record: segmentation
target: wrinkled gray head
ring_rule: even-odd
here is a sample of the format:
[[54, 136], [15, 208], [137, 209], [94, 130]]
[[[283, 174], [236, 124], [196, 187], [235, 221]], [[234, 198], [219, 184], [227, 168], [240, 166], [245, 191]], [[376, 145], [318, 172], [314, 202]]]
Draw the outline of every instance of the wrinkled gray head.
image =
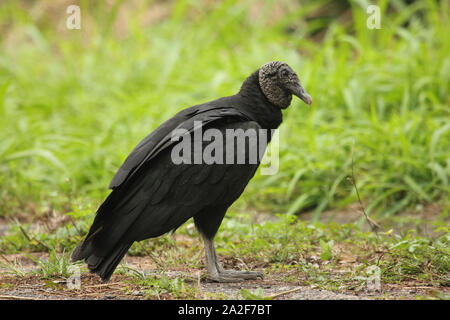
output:
[[262, 90], [267, 99], [273, 104], [283, 109], [287, 108], [291, 102], [293, 94], [301, 99], [310, 106], [312, 102], [311, 96], [304, 90], [296, 73], [285, 63], [277, 61], [273, 61], [263, 65], [259, 70], [259, 83]]

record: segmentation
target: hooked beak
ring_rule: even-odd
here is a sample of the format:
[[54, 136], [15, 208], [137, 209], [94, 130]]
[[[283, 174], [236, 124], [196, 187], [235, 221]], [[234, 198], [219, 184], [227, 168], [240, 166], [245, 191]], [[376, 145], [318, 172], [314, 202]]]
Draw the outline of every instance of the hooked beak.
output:
[[311, 97], [299, 83], [294, 83], [294, 84], [287, 86], [287, 88], [286, 89], [294, 95], [295, 95], [305, 102], [306, 104], [311, 105], [312, 101], [312, 99]]

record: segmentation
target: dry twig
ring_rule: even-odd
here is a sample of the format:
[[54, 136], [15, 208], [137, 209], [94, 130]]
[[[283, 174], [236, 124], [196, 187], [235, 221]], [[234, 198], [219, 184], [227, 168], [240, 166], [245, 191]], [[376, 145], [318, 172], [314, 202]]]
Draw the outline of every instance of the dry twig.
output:
[[355, 178], [354, 173], [354, 144], [353, 142], [351, 153], [351, 166], [352, 170], [351, 177], [348, 177], [348, 178], [354, 187], [356, 192], [357, 197], [360, 205], [361, 210], [363, 213], [367, 221], [373, 232], [375, 232], [375, 234], [378, 238], [377, 231], [377, 230], [381, 228], [380, 225], [370, 218], [366, 212], [363, 204], [360, 197]]

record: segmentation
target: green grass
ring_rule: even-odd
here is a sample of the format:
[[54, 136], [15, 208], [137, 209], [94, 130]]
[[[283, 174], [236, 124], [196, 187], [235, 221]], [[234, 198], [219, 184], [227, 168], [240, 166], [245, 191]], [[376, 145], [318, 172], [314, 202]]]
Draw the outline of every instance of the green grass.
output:
[[[38, 15], [31, 13], [31, 5], [20, 5], [15, 1], [4, 1], [0, 6], [2, 33], [0, 42], [0, 216], [41, 215], [52, 210], [66, 212], [88, 207], [94, 210], [107, 193], [107, 186], [114, 173], [130, 151], [144, 136], [178, 111], [192, 105], [235, 93], [246, 76], [267, 61], [278, 59], [288, 62], [298, 73], [314, 102], [309, 109], [297, 99], [286, 113], [280, 134], [280, 166], [278, 174], [271, 176], [257, 175], [238, 204], [276, 213], [315, 210], [317, 216], [326, 208], [342, 207], [356, 200], [353, 188], [346, 180], [350, 173], [350, 151], [354, 143], [357, 180], [363, 198], [368, 204], [368, 211], [389, 215], [416, 204], [448, 199], [450, 170], [449, 79], [448, 2], [418, 1], [407, 7], [397, 0], [387, 8], [387, 1], [379, 1], [382, 12], [382, 29], [367, 30], [364, 2], [349, 2], [354, 20], [310, 19], [305, 23], [305, 17], [328, 1], [307, 1], [300, 7], [292, 1], [267, 2], [259, 6], [253, 1], [232, 0], [203, 6], [203, 2], [185, 1], [167, 5], [156, 4], [152, 7], [167, 13], [162, 19], [141, 26], [148, 5], [136, 8], [119, 1], [112, 7], [82, 2], [82, 30], [65, 30], [65, 7], [56, 4], [41, 8]], [[274, 5], [285, 14], [274, 21], [271, 15]], [[320, 41], [310, 36], [321, 30], [324, 36]], [[117, 22], [119, 11], [130, 17]]]
[[[284, 114], [284, 122], [280, 129], [280, 166], [277, 175], [264, 176], [257, 174], [224, 221], [216, 239], [219, 254], [230, 259], [239, 259], [254, 269], [263, 268], [266, 274], [285, 273], [283, 281], [335, 290], [363, 290], [367, 267], [377, 265], [381, 270], [382, 283], [400, 283], [410, 281], [438, 286], [448, 286], [449, 254], [448, 219], [450, 188], [450, 78], [449, 7], [447, 1], [416, 1], [408, 7], [401, 1], [378, 1], [381, 11], [381, 30], [369, 30], [366, 26], [366, 1], [335, 2], [329, 1], [270, 1], [188, 1], [144, 3], [134, 6], [125, 1], [105, 2], [81, 1], [82, 30], [65, 29], [66, 9], [64, 2], [6, 0], [0, 5], [0, 217], [10, 221], [10, 233], [0, 238], [0, 251], [5, 254], [19, 252], [32, 257], [33, 252], [45, 251], [50, 253], [48, 260], [36, 259], [39, 275], [47, 278], [68, 276], [69, 264], [67, 255], [82, 238], [91, 223], [95, 210], [108, 193], [107, 187], [115, 172], [134, 146], [161, 123], [186, 107], [235, 93], [249, 74], [271, 59], [285, 61], [297, 71], [304, 86], [314, 99], [310, 109], [297, 99]], [[433, 224], [436, 232], [428, 236], [421, 231], [422, 220], [414, 220], [410, 231], [373, 233], [361, 231], [360, 225], [316, 222], [324, 210], [342, 208], [359, 200], [348, 178], [352, 173], [352, 147], [354, 151], [354, 172], [359, 192], [368, 212], [380, 219], [390, 219], [397, 224], [410, 224], [399, 212], [408, 211], [420, 214], [428, 203], [436, 203], [441, 213]], [[203, 270], [201, 244], [181, 245], [169, 236], [132, 245], [130, 255], [148, 255], [162, 270], [173, 265]], [[198, 298], [195, 286], [179, 278], [147, 277], [124, 267], [122, 271], [149, 297]], [[254, 211], [280, 214], [278, 221], [255, 225], [245, 213]], [[54, 213], [67, 219], [53, 227], [36, 229], [32, 221], [51, 221]], [[176, 232], [196, 240], [196, 232], [189, 223]], [[19, 277], [26, 275], [20, 263], [5, 265], [9, 271]], [[265, 298], [264, 292], [244, 290], [240, 294], [246, 299]], [[300, 222], [295, 215], [305, 211], [313, 211], [313, 223]], [[350, 256], [356, 261], [339, 263]], [[350, 269], [336, 273], [343, 265]], [[327, 16], [318, 13], [324, 7]]]
[[67, 278], [71, 276], [73, 272], [68, 254], [64, 252], [60, 254], [53, 250], [49, 254], [48, 259], [41, 259], [37, 258], [30, 254], [26, 255], [29, 259], [33, 261], [38, 267], [34, 273], [39, 275], [46, 279], [51, 279], [55, 277], [63, 277]]
[[164, 275], [158, 276], [147, 276], [142, 274], [138, 272], [134, 272], [129, 280], [130, 284], [138, 286], [144, 293], [146, 299], [152, 298], [161, 299], [163, 295], [169, 296], [174, 298], [191, 299], [196, 299], [198, 293], [196, 288], [190, 284], [185, 283], [184, 279], [177, 277], [172, 279]]

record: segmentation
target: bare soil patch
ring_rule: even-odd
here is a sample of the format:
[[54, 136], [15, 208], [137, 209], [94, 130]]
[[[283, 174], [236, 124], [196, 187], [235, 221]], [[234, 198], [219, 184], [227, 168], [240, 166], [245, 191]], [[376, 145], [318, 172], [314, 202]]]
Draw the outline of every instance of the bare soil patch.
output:
[[[355, 289], [341, 288], [335, 291], [323, 290], [319, 286], [307, 284], [308, 275], [299, 271], [299, 268], [281, 272], [270, 270], [270, 264], [259, 261], [244, 261], [228, 256], [222, 256], [221, 260], [226, 268], [241, 269], [251, 269], [264, 271], [266, 279], [236, 283], [213, 283], [200, 279], [205, 270], [201, 264], [191, 268], [184, 265], [180, 266], [173, 262], [169, 265], [148, 256], [132, 256], [128, 255], [121, 264], [127, 268], [138, 271], [150, 277], [159, 277], [164, 276], [170, 279], [180, 278], [194, 290], [194, 299], [243, 299], [242, 290], [253, 292], [263, 292], [264, 296], [274, 299], [314, 300], [323, 299], [331, 300], [392, 299], [414, 299], [418, 297], [436, 296], [436, 292], [449, 296], [450, 287], [438, 287], [414, 280], [398, 283], [382, 283], [380, 291], [368, 291], [366, 287], [355, 286]], [[131, 275], [116, 271], [109, 283], [102, 283], [99, 277], [83, 270], [81, 274], [81, 289], [69, 289], [65, 278], [52, 277], [47, 278], [36, 272], [40, 267], [29, 258], [29, 254], [38, 259], [48, 259], [48, 253], [34, 252], [30, 254], [24, 253], [0, 255], [0, 299], [116, 299], [176, 299], [177, 297], [165, 292], [158, 295], [151, 294], [144, 288], [136, 284]], [[437, 205], [431, 204], [426, 206], [419, 212], [406, 212], [393, 217], [393, 221], [383, 220], [383, 228], [407, 228], [418, 220], [425, 234], [433, 228], [432, 222], [439, 218], [443, 209]], [[363, 218], [356, 203], [340, 211], [325, 211], [320, 218], [322, 222], [354, 223]], [[332, 248], [340, 256], [339, 265], [331, 272], [330, 277], [351, 271], [351, 266], [357, 262], [351, 244], [337, 244]], [[180, 249], [176, 254], [183, 254], [183, 247], [201, 247], [200, 240], [175, 233], [176, 246]], [[46, 222], [39, 221], [35, 222], [37, 229], [43, 222], [46, 228], [53, 228], [65, 222], [52, 216]], [[273, 215], [258, 214], [254, 216], [257, 222], [274, 219]], [[7, 220], [0, 220], [0, 237], [8, 232]], [[12, 273], [11, 266], [18, 266], [23, 273], [22, 275]], [[303, 214], [301, 220], [311, 220], [311, 214]], [[399, 220], [406, 223], [398, 224]], [[365, 227], [370, 228], [364, 221]]]
[[[162, 273], [170, 279], [181, 278], [196, 290], [196, 299], [242, 299], [241, 290], [245, 289], [254, 292], [260, 288], [264, 291], [264, 296], [274, 299], [313, 300], [356, 300], [379, 299], [413, 299], [417, 296], [428, 296], [433, 293], [434, 288], [412, 281], [408, 283], [396, 284], [383, 284], [380, 291], [336, 292], [321, 289], [315, 286], [302, 285], [306, 276], [297, 271], [278, 273], [271, 273], [263, 280], [248, 281], [236, 283], [214, 283], [199, 279], [205, 270], [176, 268], [171, 268]], [[102, 283], [98, 276], [82, 272], [80, 289], [69, 289], [65, 278], [54, 278], [48, 279], [40, 275], [28, 274], [22, 277], [12, 276], [4, 268], [0, 268], [0, 299], [31, 300], [100, 299], [116, 300], [127, 299], [175, 299], [172, 295], [164, 293], [158, 296], [153, 296], [131, 281], [130, 276], [115, 273], [108, 283]], [[161, 272], [155, 268], [148, 257], [132, 257], [128, 256], [126, 260], [127, 266], [131, 268], [138, 268], [148, 276], [161, 276]], [[2, 256], [11, 261], [20, 261], [25, 271], [31, 271], [37, 267], [31, 260], [19, 254]], [[34, 256], [45, 257], [47, 253], [33, 253]], [[450, 293], [450, 288], [444, 292]]]

